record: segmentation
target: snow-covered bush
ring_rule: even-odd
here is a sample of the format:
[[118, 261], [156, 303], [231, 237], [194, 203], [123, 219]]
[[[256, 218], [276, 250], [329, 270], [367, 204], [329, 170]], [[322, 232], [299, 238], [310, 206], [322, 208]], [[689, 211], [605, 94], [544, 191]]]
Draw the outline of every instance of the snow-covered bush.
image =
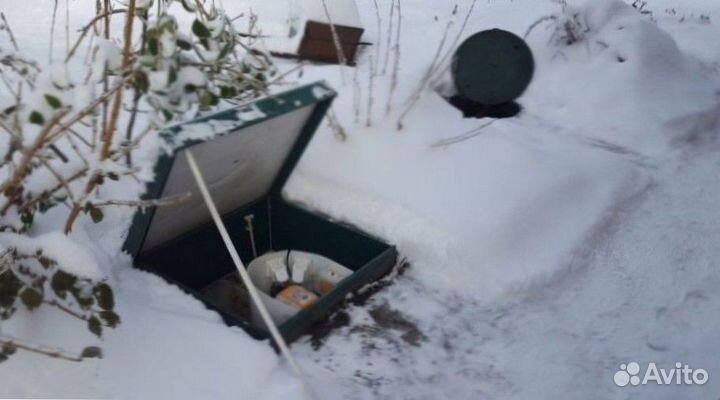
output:
[[543, 17], [534, 22], [528, 29], [525, 34], [526, 39], [531, 34], [533, 30], [543, 23], [547, 22], [551, 22], [553, 32], [551, 36], [551, 42], [561, 46], [569, 46], [584, 40], [590, 29], [581, 10], [573, 6], [567, 4], [566, 0], [558, 1], [561, 8], [559, 13]]
[[[95, 224], [104, 221], [104, 207], [162, 205], [166, 201], [140, 201], [136, 197], [114, 198], [109, 188], [146, 181], [148, 172], [132, 162], [131, 155], [142, 145], [142, 140], [169, 122], [185, 120], [200, 112], [264, 94], [275, 69], [266, 54], [241, 41], [232, 26], [232, 20], [221, 11], [196, 0], [129, 0], [113, 3], [108, 0], [98, 3], [97, 16], [82, 29], [74, 45], [69, 47], [62, 62], [34, 60], [24, 53], [12, 34], [11, 21], [3, 21], [0, 33], [11, 40], [0, 42], [0, 214], [0, 315], [3, 320], [12, 317], [20, 305], [32, 311], [43, 305], [49, 305], [87, 322], [88, 329], [99, 337], [103, 326], [114, 327], [120, 320], [113, 310], [112, 289], [102, 276], [82, 277], [60, 253], [56, 258], [46, 254], [46, 242], [39, 242], [36, 248], [18, 247], [17, 242], [31, 242], [41, 233], [34, 228], [38, 219], [43, 219], [44, 232], [50, 226], [69, 235], [80, 216], [87, 215]], [[0, 361], [19, 348], [35, 351], [41, 349], [0, 335]], [[180, 3], [193, 17], [192, 25], [184, 30], [170, 11], [172, 3]], [[112, 20], [119, 15], [125, 20], [120, 37], [111, 37]], [[99, 350], [91, 348], [83, 355], [62, 357], [75, 360], [99, 354]], [[62, 356], [62, 351], [39, 351], [45, 354]], [[54, 241], [70, 240], [59, 234]]]
[[[32, 312], [45, 304], [85, 323], [89, 331], [100, 337], [104, 327], [115, 328], [120, 322], [120, 318], [114, 311], [115, 304], [113, 290], [106, 282], [98, 279], [93, 268], [87, 268], [77, 265], [67, 265], [70, 260], [62, 260], [66, 265], [60, 265], [52, 252], [60, 245], [66, 248], [75, 246], [61, 234], [57, 233], [33, 239], [17, 234], [2, 234], [3, 249], [0, 255], [0, 321], [10, 319], [22, 307]], [[78, 361], [84, 358], [101, 357], [101, 350], [94, 346], [87, 347], [78, 355], [68, 354], [62, 350], [37, 347], [28, 344], [19, 339], [3, 336], [0, 340], [0, 362], [4, 361], [19, 348], [69, 360]]]
[[204, 110], [217, 105], [221, 99], [239, 99], [258, 96], [264, 90], [268, 76], [275, 73], [272, 63], [264, 53], [256, 51], [246, 51], [241, 59], [238, 54], [239, 37], [233, 29], [229, 17], [213, 11], [205, 20], [196, 19], [192, 25], [192, 34], [181, 32], [174, 16], [164, 13], [147, 23], [147, 28], [134, 70], [134, 87], [146, 96], [149, 104], [169, 121], [196, 107]]

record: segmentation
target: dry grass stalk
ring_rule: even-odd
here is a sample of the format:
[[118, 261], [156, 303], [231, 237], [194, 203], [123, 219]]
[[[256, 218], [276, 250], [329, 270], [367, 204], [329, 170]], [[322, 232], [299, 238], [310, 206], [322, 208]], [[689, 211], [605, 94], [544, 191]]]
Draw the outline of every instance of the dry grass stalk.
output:
[[417, 87], [408, 100], [408, 105], [399, 118], [397, 124], [398, 131], [403, 128], [403, 120], [417, 103], [428, 85], [439, 59], [446, 42], [450, 28], [454, 22], [449, 21], [432, 61], [426, 72], [423, 76]]
[[344, 68], [347, 64], [347, 60], [335, 25], [333, 21], [327, 5], [326, 0], [322, 0], [323, 8], [330, 27], [333, 43], [336, 49], [336, 52], [338, 57], [338, 61], [341, 73], [341, 77], [344, 85]]
[[372, 124], [372, 114], [374, 102], [374, 96], [373, 96], [376, 71], [372, 56], [369, 56], [369, 75], [368, 98], [367, 109], [366, 124], [365, 122], [366, 127], [370, 127]]
[[402, 25], [401, 0], [397, 0], [397, 25], [395, 43], [393, 50], [395, 55], [388, 98], [386, 106], [386, 116], [390, 114], [393, 100], [394, 94], [398, 86], [398, 82], [399, 68], [401, 56], [401, 45], [400, 45]]
[[6, 18], [4, 13], [0, 12], [0, 19], [2, 19], [5, 29], [8, 33], [11, 43], [12, 44], [15, 51], [19, 51], [19, 47], [16, 40], [11, 28]]
[[385, 75], [386, 73], [390, 57], [391, 47], [392, 38], [394, 17], [394, 13], [396, 6], [395, 4], [396, 0], [392, 0], [391, 2], [389, 20], [387, 33], [386, 38], [387, 42], [386, 40], [385, 56], [382, 71], [382, 75]]
[[[117, 128], [117, 124], [123, 100], [124, 85], [120, 85], [115, 93], [113, 107], [111, 111], [109, 123], [106, 127], [102, 139], [102, 146], [100, 154], [100, 161], [104, 161], [110, 157], [110, 151], [115, 133]], [[133, 21], [135, 16], [136, 6], [136, 0], [129, 0], [124, 30], [124, 41], [123, 56], [121, 65], [121, 69], [125, 71], [129, 65], [132, 53], [132, 43]], [[66, 234], [70, 233], [73, 225], [82, 210], [82, 204], [75, 204], [72, 209], [66, 222], [64, 230]], [[86, 186], [85, 193], [85, 197], [92, 193], [97, 185], [97, 179], [91, 179]]]
[[480, 126], [460, 135], [453, 137], [437, 141], [432, 144], [431, 147], [436, 148], [444, 148], [449, 146], [455, 144], [471, 139], [483, 133], [483, 130], [491, 125], [498, 120], [494, 119]]

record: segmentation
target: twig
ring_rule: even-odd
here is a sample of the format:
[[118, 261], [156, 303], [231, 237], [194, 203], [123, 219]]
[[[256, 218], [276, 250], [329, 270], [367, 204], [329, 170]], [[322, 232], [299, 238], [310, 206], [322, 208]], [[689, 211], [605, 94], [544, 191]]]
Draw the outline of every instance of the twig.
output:
[[[64, 184], [60, 183], [56, 185], [56, 186], [49, 190], [44, 192], [39, 196], [31, 200], [26, 202], [19, 210], [20, 213], [25, 212], [32, 209], [36, 205], [41, 202], [49, 199], [56, 193], [60, 190], [64, 188]], [[86, 175], [89, 170], [86, 166], [69, 177], [65, 178], [65, 182], [69, 184]]]
[[403, 120], [417, 103], [420, 99], [433, 73], [435, 66], [444, 47], [452, 21], [449, 21], [434, 57], [428, 69], [423, 77], [414, 93], [413, 93], [409, 99], [409, 104], [399, 118], [397, 124], [398, 130], [401, 130], [403, 126]]
[[[102, 139], [103, 145], [101, 149], [100, 160], [102, 161], [106, 159], [110, 156], [110, 150], [117, 126], [120, 110], [122, 105], [124, 88], [122, 85], [115, 94], [115, 97], [112, 110], [111, 109], [109, 124], [106, 128]], [[124, 32], [124, 42], [123, 55], [121, 69], [126, 70], [130, 62], [132, 46], [133, 20], [135, 16], [135, 12], [136, 0], [129, 0]]]
[[[136, 85], [134, 89], [133, 102], [130, 116], [126, 131], [126, 142], [131, 142], [134, 128], [136, 121], [140, 99], [142, 98], [142, 94]], [[146, 47], [147, 25], [143, 23], [141, 38], [141, 49], [144, 53]], [[128, 166], [132, 166], [132, 153], [128, 152], [126, 156], [126, 162]], [[147, 17], [148, 12], [145, 10], [145, 17]]]
[[112, 11], [95, 16], [88, 24], [81, 29], [81, 33], [73, 46], [68, 53], [64, 62], [68, 62], [72, 58], [85, 37], [88, 33], [92, 27], [94, 27], [96, 23], [102, 19], [108, 18], [109, 16], [115, 14], [124, 13], [128, 10], [122, 9], [112, 10]]
[[40, 354], [54, 358], [58, 358], [70, 361], [79, 362], [83, 361], [83, 356], [70, 354], [61, 349], [29, 344], [28, 343], [24, 343], [17, 339], [5, 336], [6, 337], [0, 337], [0, 345], [12, 347]]
[[[452, 43], [445, 54], [437, 65], [436, 70], [433, 75], [435, 75], [435, 79], [442, 75], [449, 67], [449, 62], [448, 62], [460, 41], [465, 30], [467, 26], [471, 15], [475, 7], [477, 0], [473, 0], [470, 7], [465, 15], [465, 17], [461, 26], [457, 33], [457, 34]], [[440, 71], [439, 75], [435, 72]]]
[[395, 56], [391, 80], [391, 83], [389, 91], [388, 100], [386, 107], [386, 116], [390, 114], [392, 105], [392, 101], [394, 96], [395, 91], [398, 86], [398, 79], [399, 69], [401, 54], [401, 47], [400, 43], [401, 37], [402, 20], [401, 9], [401, 0], [397, 0], [398, 20], [398, 24], [396, 32], [396, 37], [394, 49]]
[[7, 31], [11, 42], [13, 46], [16, 51], [19, 51], [19, 47], [9, 24], [6, 18], [4, 13], [0, 12], [0, 16]]
[[65, 0], [66, 21], [65, 22], [65, 38], [66, 46], [65, 50], [67, 54], [70, 48], [70, 30], [69, 25], [70, 21], [70, 17], [69, 0]]
[[0, 215], [4, 215], [12, 203], [11, 199], [18, 195], [18, 187], [29, 172], [31, 168], [31, 162], [37, 153], [42, 147], [46, 141], [54, 125], [69, 112], [69, 109], [64, 109], [57, 113], [38, 135], [31, 146], [24, 155], [15, 171], [10, 179], [6, 180], [0, 187], [0, 192], [4, 192], [8, 199], [6, 203], [0, 211]]
[[392, 0], [391, 3], [389, 22], [387, 33], [386, 49], [384, 62], [382, 71], [382, 75], [385, 75], [389, 61], [392, 41], [393, 26], [395, 5], [396, 0]]
[[523, 38], [527, 39], [534, 29], [539, 25], [544, 22], [548, 21], [557, 20], [557, 16], [553, 15], [549, 15], [540, 18], [530, 25], [526, 31], [523, 37]]
[[53, 306], [69, 315], [81, 320], [87, 321], [89, 318], [66, 307], [54, 300], [49, 300], [51, 301], [43, 301], [43, 303]]
[[54, 0], [54, 6], [52, 16], [50, 35], [49, 58], [50, 63], [52, 64], [53, 60], [53, 56], [54, 50], [53, 52], [55, 42], [54, 35], [55, 30], [56, 20], [58, 5], [58, 0]]
[[67, 135], [66, 137], [71, 147], [75, 153], [82, 162], [84, 166], [89, 167], [89, 163], [85, 156], [82, 153], [73, 139], [73, 135]]
[[376, 52], [375, 61], [376, 65], [375, 66], [375, 70], [378, 71], [379, 67], [381, 51], [381, 35], [382, 29], [380, 12], [377, 0], [373, 0], [374, 7], [375, 9], [377, 28]]
[[360, 70], [359, 66], [356, 66], [353, 71], [353, 101], [354, 117], [354, 121], [357, 125], [360, 120], [360, 105], [362, 98], [362, 89], [359, 80], [359, 70]]
[[369, 55], [369, 76], [368, 99], [367, 110], [366, 123], [366, 127], [370, 127], [372, 124], [372, 110], [374, 102], [373, 91], [376, 71], [373, 63], [373, 59], [372, 55]]
[[111, 39], [110, 38], [110, 28], [111, 26], [110, 21], [111, 11], [112, 9], [111, 4], [111, 0], [103, 0], [103, 7], [104, 15], [103, 13], [104, 21], [104, 38], [107, 40]]
[[336, 49], [338, 60], [340, 67], [341, 74], [341, 78], [344, 85], [344, 71], [343, 66], [347, 65], [347, 61], [334, 23], [333, 22], [327, 5], [326, 0], [321, 0], [328, 23], [330, 27], [334, 45]]
[[71, 202], [75, 204], [75, 198], [67, 182], [50, 164], [47, 160], [41, 159], [42, 164], [48, 169], [58, 182], [65, 190]]
[[93, 206], [97, 207], [120, 206], [138, 208], [161, 207], [169, 206], [178, 204], [186, 200], [192, 196], [190, 192], [183, 194], [162, 199], [144, 200], [108, 200], [100, 202], [94, 202]]
[[104, 92], [102, 96], [99, 97], [84, 108], [68, 121], [66, 123], [59, 120], [54, 121], [53, 125], [59, 126], [60, 128], [48, 137], [51, 142], [59, 139], [61, 134], [70, 130], [70, 127], [93, 112], [93, 110], [112, 96], [124, 86], [130, 78], [129, 77], [125, 77], [118, 82], [115, 86]]
[[277, 76], [272, 80], [268, 83], [268, 86], [271, 86], [275, 84], [279, 84], [282, 80], [283, 79], [294, 72], [300, 70], [306, 66], [307, 62], [303, 60], [302, 59], [299, 63], [290, 69]]
[[344, 128], [341, 125], [332, 107], [328, 111], [327, 115], [329, 124], [334, 133], [336, 138], [341, 141], [347, 141], [347, 135]]
[[483, 130], [498, 120], [494, 119], [486, 123], [463, 134], [453, 137], [437, 141], [430, 145], [432, 148], [436, 148], [447, 147], [454, 144], [471, 139], [481, 134]]
[[[111, 111], [109, 124], [105, 128], [104, 134], [102, 140], [102, 146], [100, 154], [100, 161], [105, 161], [111, 156], [110, 151], [116, 129], [123, 98], [123, 91], [124, 85], [121, 84], [115, 93], [113, 107]], [[123, 57], [121, 67], [122, 71], [126, 70], [130, 62], [131, 57], [133, 22], [135, 16], [136, 4], [136, 0], [129, 0], [124, 32], [124, 40]], [[75, 221], [81, 212], [80, 205], [74, 205], [66, 222], [64, 230], [66, 234], [69, 234]], [[85, 188], [85, 198], [97, 187], [97, 179], [92, 175]]]

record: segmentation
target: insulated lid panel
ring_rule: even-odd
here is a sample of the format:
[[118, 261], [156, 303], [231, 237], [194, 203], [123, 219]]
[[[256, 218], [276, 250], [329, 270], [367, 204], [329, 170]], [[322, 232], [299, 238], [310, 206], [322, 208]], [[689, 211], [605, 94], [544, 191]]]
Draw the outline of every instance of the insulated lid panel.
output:
[[125, 245], [125, 250], [136, 257], [141, 252], [154, 249], [184, 234], [210, 223], [211, 218], [187, 163], [185, 152], [192, 151], [220, 213], [226, 214], [256, 201], [273, 192], [279, 193], [323, 117], [335, 93], [321, 82], [286, 92], [172, 128], [162, 134], [166, 142], [166, 154], [162, 155], [157, 163], [155, 180], [148, 185], [145, 199], [161, 199], [181, 196], [185, 199], [175, 204], [137, 211]]

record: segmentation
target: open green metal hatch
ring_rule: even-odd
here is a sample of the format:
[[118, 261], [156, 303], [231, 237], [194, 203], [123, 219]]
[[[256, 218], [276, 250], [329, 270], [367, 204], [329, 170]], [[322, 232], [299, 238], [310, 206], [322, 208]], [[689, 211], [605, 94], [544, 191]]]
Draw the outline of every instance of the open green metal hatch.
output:
[[317, 321], [326, 317], [341, 304], [348, 294], [384, 276], [396, 264], [397, 254], [395, 248], [355, 229], [285, 200], [282, 194], [283, 188], [335, 97], [335, 92], [323, 83], [314, 83], [171, 128], [161, 134], [166, 150], [156, 163], [154, 181], [148, 184], [144, 199], [157, 199], [190, 194], [188, 198], [176, 204], [139, 210], [134, 217], [124, 248], [134, 258], [136, 267], [152, 272], [179, 286], [202, 301], [210, 308], [219, 312], [228, 324], [241, 327], [257, 339], [267, 338], [267, 333], [251, 324], [249, 320], [219, 307], [203, 295], [202, 289], [236, 270], [197, 188], [183, 152], [191, 149], [232, 238], [245, 265], [254, 259], [250, 235], [245, 217], [252, 215], [256, 250], [258, 256], [270, 251], [291, 249], [321, 254], [353, 270], [354, 274], [341, 282], [335, 290], [325, 295], [311, 308], [301, 311], [278, 328], [287, 341], [293, 341], [309, 331]]

